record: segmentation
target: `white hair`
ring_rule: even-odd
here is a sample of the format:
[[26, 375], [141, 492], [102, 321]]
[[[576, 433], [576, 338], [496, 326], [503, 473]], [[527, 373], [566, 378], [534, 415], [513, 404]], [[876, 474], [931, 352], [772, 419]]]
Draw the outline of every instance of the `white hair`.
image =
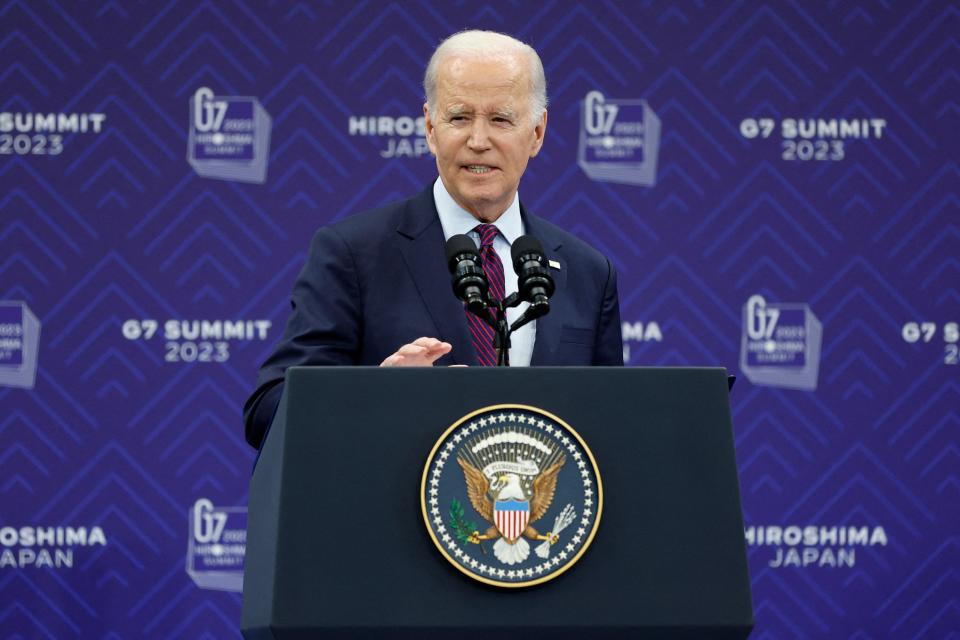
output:
[[473, 30], [465, 30], [450, 36], [440, 43], [432, 55], [427, 66], [423, 83], [426, 100], [429, 106], [431, 117], [435, 117], [436, 107], [437, 73], [441, 62], [450, 57], [484, 58], [494, 58], [517, 54], [526, 56], [529, 63], [531, 120], [535, 125], [545, 113], [547, 105], [546, 80], [543, 66], [538, 54], [531, 46], [505, 34], [491, 31]]

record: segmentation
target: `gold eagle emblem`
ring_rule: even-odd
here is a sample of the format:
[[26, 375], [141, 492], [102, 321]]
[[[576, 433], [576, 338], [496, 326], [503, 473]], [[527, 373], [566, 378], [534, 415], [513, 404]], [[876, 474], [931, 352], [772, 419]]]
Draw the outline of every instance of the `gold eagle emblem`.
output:
[[[462, 457], [456, 459], [463, 471], [469, 500], [478, 514], [492, 525], [484, 532], [474, 531], [467, 540], [477, 545], [484, 540], [496, 539], [494, 546], [494, 555], [503, 563], [511, 565], [523, 562], [529, 555], [530, 546], [525, 539], [545, 541], [549, 544], [555, 544], [559, 537], [552, 532], [541, 534], [531, 525], [543, 517], [552, 504], [557, 484], [557, 477], [567, 458], [563, 455], [534, 477], [532, 482], [523, 482], [517, 473], [504, 473], [491, 478]], [[506, 505], [505, 509], [498, 509], [498, 505]]]

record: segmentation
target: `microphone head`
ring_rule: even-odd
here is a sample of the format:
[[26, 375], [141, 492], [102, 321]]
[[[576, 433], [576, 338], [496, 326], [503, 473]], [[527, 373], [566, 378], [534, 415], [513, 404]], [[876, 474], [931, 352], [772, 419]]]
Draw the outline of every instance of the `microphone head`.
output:
[[515, 271], [519, 272], [522, 265], [522, 258], [525, 256], [536, 256], [536, 260], [542, 264], [545, 260], [544, 252], [542, 245], [538, 239], [531, 235], [523, 235], [515, 240], [512, 244], [511, 249], [511, 257]]
[[468, 236], [464, 234], [459, 234], [451, 237], [446, 244], [446, 255], [449, 269], [453, 277], [452, 282], [454, 294], [476, 313], [482, 312], [485, 308], [486, 300], [489, 284], [481, 265], [480, 257], [475, 242]]
[[449, 270], [453, 273], [457, 265], [456, 257], [466, 254], [471, 254], [475, 262], [479, 263], [480, 259], [476, 244], [467, 234], [458, 234], [451, 237], [446, 244], [446, 257]]
[[[547, 299], [554, 294], [555, 284], [546, 264], [546, 260], [541, 243], [534, 237], [530, 235], [523, 235], [512, 244], [511, 253], [514, 269], [518, 276], [518, 291], [520, 299], [532, 303], [548, 305]], [[546, 311], [538, 314], [543, 315]]]

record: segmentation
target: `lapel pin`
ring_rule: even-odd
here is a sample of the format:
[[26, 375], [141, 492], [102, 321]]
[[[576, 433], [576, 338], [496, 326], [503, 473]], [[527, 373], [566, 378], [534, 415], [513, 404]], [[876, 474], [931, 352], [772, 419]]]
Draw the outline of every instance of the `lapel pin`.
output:
[[561, 268], [559, 261], [553, 260], [548, 260], [548, 263], [551, 268], [558, 270], [562, 269]]

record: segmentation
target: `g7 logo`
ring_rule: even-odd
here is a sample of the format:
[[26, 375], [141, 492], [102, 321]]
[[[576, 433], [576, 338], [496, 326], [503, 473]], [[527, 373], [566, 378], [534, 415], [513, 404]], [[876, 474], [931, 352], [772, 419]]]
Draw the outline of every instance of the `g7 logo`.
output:
[[218, 131], [222, 124], [226, 114], [227, 108], [227, 102], [213, 100], [214, 94], [209, 88], [204, 87], [197, 90], [194, 96], [194, 126], [196, 130], [201, 132]]
[[772, 336], [777, 324], [781, 310], [774, 308], [767, 308], [765, 299], [759, 295], [754, 295], [749, 298], [747, 304], [747, 333], [749, 338], [753, 340], [769, 340]]
[[213, 503], [209, 500], [205, 499], [198, 499], [194, 506], [193, 522], [194, 528], [194, 538], [199, 544], [215, 543], [220, 541], [227, 519], [227, 513], [214, 511]]
[[585, 98], [585, 108], [584, 113], [585, 121], [584, 125], [588, 134], [593, 135], [608, 135], [611, 131], [616, 119], [619, 108], [616, 104], [606, 104], [603, 94], [598, 91], [590, 91]]

